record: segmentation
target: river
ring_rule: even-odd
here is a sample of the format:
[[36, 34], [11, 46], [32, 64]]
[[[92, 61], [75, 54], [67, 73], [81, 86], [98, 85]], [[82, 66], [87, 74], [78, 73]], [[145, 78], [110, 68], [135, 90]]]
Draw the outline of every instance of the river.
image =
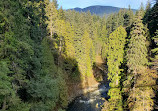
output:
[[[108, 98], [107, 93], [109, 89], [109, 85], [107, 84], [103, 84], [103, 83], [99, 85], [97, 90], [96, 90], [92, 92], [86, 93], [88, 94], [82, 95], [80, 96], [75, 98], [68, 106], [68, 109], [65, 111], [101, 111], [101, 106], [105, 101], [105, 99], [107, 99]], [[102, 98], [106, 98], [104, 99]]]

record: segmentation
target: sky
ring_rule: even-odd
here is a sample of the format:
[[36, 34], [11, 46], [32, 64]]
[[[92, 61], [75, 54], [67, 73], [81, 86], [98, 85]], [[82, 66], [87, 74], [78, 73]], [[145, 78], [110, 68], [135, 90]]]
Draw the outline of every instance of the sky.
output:
[[132, 9], [139, 9], [141, 3], [143, 3], [145, 6], [148, 0], [58, 0], [58, 3], [60, 7], [61, 5], [63, 9], [67, 9], [79, 7], [79, 8], [83, 8], [94, 5], [110, 6], [113, 6], [123, 8], [128, 8], [129, 4], [130, 4]]

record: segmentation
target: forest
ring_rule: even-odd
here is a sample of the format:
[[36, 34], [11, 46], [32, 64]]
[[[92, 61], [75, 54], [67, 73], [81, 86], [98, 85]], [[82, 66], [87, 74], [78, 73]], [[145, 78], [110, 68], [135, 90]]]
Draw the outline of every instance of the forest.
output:
[[145, 7], [142, 3], [139, 9], [134, 13], [130, 7], [127, 9], [122, 9], [117, 13], [109, 14], [111, 15], [101, 17], [89, 12], [77, 12], [73, 10], [65, 10], [61, 7], [58, 6], [57, 0], [0, 0], [0, 111], [67, 111], [71, 96], [79, 91], [79, 89], [84, 89], [88, 87], [97, 84], [100, 80], [96, 74], [94, 74], [94, 70], [97, 66], [96, 61], [99, 56], [102, 60], [106, 67], [102, 67], [107, 71], [107, 82], [109, 83], [108, 98], [101, 106], [101, 111], [154, 111], [158, 110], [158, 29], [158, 0], [149, 1]]

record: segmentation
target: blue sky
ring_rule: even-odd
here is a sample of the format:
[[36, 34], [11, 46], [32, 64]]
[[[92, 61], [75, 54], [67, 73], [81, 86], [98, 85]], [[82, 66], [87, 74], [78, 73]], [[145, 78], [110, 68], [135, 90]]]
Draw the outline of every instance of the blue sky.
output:
[[64, 10], [65, 9], [73, 8], [77, 7], [84, 8], [88, 6], [96, 5], [111, 6], [119, 7], [123, 8], [127, 8], [130, 3], [131, 7], [131, 8], [138, 9], [140, 6], [141, 2], [145, 5], [148, 0], [58, 0], [59, 7], [60, 6], [62, 6]]

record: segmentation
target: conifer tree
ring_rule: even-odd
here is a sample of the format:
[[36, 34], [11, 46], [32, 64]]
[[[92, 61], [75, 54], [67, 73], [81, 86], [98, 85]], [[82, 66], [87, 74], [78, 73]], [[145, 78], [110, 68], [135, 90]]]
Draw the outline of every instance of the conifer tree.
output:
[[91, 77], [93, 73], [92, 70], [92, 64], [90, 56], [91, 53], [93, 53], [93, 50], [91, 49], [93, 45], [92, 42], [92, 41], [89, 37], [89, 35], [87, 31], [86, 30], [81, 40], [81, 42], [82, 46], [80, 50], [81, 50], [80, 54], [77, 59], [79, 63], [79, 68], [83, 77], [87, 77], [85, 76]]
[[124, 54], [124, 48], [126, 40], [125, 39], [127, 35], [127, 34], [125, 30], [122, 26], [121, 26], [117, 28], [114, 32], [110, 34], [109, 39], [109, 43], [108, 58], [107, 56], [108, 64], [107, 62], [108, 68], [108, 78], [110, 81], [110, 85], [111, 89], [109, 90], [108, 95], [110, 96], [109, 103], [109, 107], [108, 105], [110, 111], [113, 110], [123, 111], [122, 104], [123, 106], [122, 102], [122, 98], [120, 86], [121, 73], [121, 69], [120, 68], [122, 62], [123, 64]]
[[152, 60], [152, 68], [158, 71], [158, 29], [155, 34], [156, 34], [153, 39], [154, 39], [154, 41], [156, 45], [156, 46], [152, 51], [153, 55], [154, 53], [154, 58]]
[[126, 32], [122, 26], [121, 26], [111, 34], [110, 35], [109, 40], [109, 44], [108, 59], [108, 70], [109, 72], [108, 77], [110, 81], [111, 79], [112, 86], [119, 86], [120, 73], [121, 71], [119, 68], [119, 67], [123, 61], [124, 53], [124, 46], [126, 41], [125, 40], [126, 35], [127, 37]]
[[105, 17], [104, 17], [101, 23], [102, 24], [101, 29], [101, 33], [100, 37], [102, 45], [101, 53], [102, 57], [102, 58], [106, 59], [108, 54], [108, 41], [107, 32], [108, 34], [106, 27], [106, 22]]
[[131, 30], [130, 35], [131, 40], [130, 38], [129, 48], [127, 54], [127, 58], [128, 62], [127, 63], [129, 70], [130, 74], [131, 72], [136, 73], [138, 73], [136, 72], [140, 70], [139, 65], [140, 67], [146, 65], [147, 65], [148, 62], [147, 57], [147, 53], [146, 40], [145, 30], [143, 29], [145, 29], [141, 19], [142, 19], [141, 14], [139, 11], [134, 20], [133, 27]]
[[61, 6], [60, 9], [58, 11], [58, 19], [66, 21], [64, 20], [66, 19], [64, 10], [63, 10]]
[[[106, 60], [108, 67], [108, 78], [110, 81], [110, 89], [108, 93], [110, 97], [108, 101], [106, 110], [112, 111], [113, 110], [123, 111], [123, 101], [127, 102], [129, 110], [133, 110], [137, 111], [142, 110], [153, 110], [155, 93], [152, 86], [156, 84], [157, 75], [155, 70], [158, 70], [157, 64], [158, 60], [157, 51], [158, 39], [157, 22], [157, 11], [158, 1], [151, 9], [149, 1], [145, 11], [141, 5], [141, 10], [137, 12], [134, 21], [133, 18], [133, 13], [131, 9], [128, 10], [122, 9], [117, 13], [110, 15], [106, 21], [106, 17], [100, 17], [96, 15], [91, 15], [90, 11], [86, 13], [82, 12], [81, 13], [69, 10], [65, 12], [62, 8], [58, 9], [57, 0], [22, 0], [24, 1], [16, 0], [1, 0], [0, 3], [0, 110], [5, 111], [48, 111], [52, 110], [55, 111], [67, 107], [68, 101], [68, 96], [67, 81], [74, 79], [76, 85], [78, 84], [75, 78], [69, 78], [69, 76], [73, 76], [80, 73], [80, 78], [83, 86], [88, 86], [90, 82], [89, 79], [93, 78], [93, 65], [95, 61], [95, 55], [101, 55]], [[152, 70], [147, 67], [148, 63], [147, 54], [150, 51], [148, 47], [150, 38], [147, 28], [142, 23], [142, 18], [145, 13], [144, 22], [148, 27], [153, 38], [152, 45], [151, 44], [153, 58], [152, 59]], [[126, 74], [126, 69], [121, 69], [125, 60], [124, 56], [126, 51], [125, 46], [128, 44], [127, 57], [128, 74]], [[128, 99], [123, 97], [121, 89], [128, 89], [123, 87], [122, 84], [130, 90], [126, 91]], [[126, 30], [130, 35], [129, 45], [126, 40], [127, 34]], [[122, 75], [128, 75], [122, 79]], [[127, 80], [123, 82], [123, 79]]]
[[152, 111], [154, 108], [154, 100], [153, 98], [155, 97], [155, 93], [153, 89], [153, 86], [156, 85], [156, 78], [158, 77], [155, 70], [152, 70], [145, 67], [146, 68], [143, 68], [139, 71], [137, 75], [137, 79], [134, 85], [135, 89], [134, 87], [129, 93], [129, 96], [127, 102], [128, 102], [128, 106], [131, 111], [135, 111], [144, 110]]
[[[138, 11], [136, 16], [134, 20], [133, 27], [131, 30], [130, 37], [131, 37], [127, 54], [127, 59], [128, 71], [129, 75], [128, 76], [130, 83], [129, 83], [132, 87], [132, 88], [129, 93], [128, 102], [128, 106], [130, 110], [135, 111], [142, 109], [145, 110], [152, 110], [153, 102], [152, 98], [154, 95], [154, 93], [152, 89], [149, 85], [145, 84], [146, 79], [150, 79], [149, 81], [152, 81], [151, 78], [154, 78], [149, 74], [153, 74], [149, 71], [147, 71], [146, 68], [147, 64], [148, 66], [147, 52], [148, 54], [147, 45], [147, 36], [146, 31], [147, 31], [142, 22], [142, 11]], [[146, 70], [146, 71], [147, 72], [142, 72], [142, 70]], [[126, 83], [125, 87], [129, 87]], [[147, 96], [142, 96], [145, 94]], [[151, 82], [147, 82], [149, 83]]]
[[132, 24], [134, 15], [132, 10], [131, 9], [130, 5], [129, 4], [129, 8], [127, 12], [125, 12], [124, 17], [124, 25], [126, 28], [130, 28]]
[[8, 76], [8, 73], [10, 73], [9, 69], [6, 62], [0, 61], [0, 88], [1, 90], [0, 95], [1, 99], [0, 97], [0, 103], [2, 107], [2, 110], [6, 110], [8, 108], [8, 104], [7, 104], [15, 94], [14, 90], [12, 88], [11, 81], [11, 77]]
[[57, 0], [52, 0], [53, 4], [54, 4], [56, 9], [58, 8], [58, 5]]
[[148, 26], [148, 29], [150, 29], [150, 33], [153, 38], [155, 35], [156, 30], [158, 30], [157, 26], [158, 28], [158, 23], [157, 25], [158, 21], [158, 2], [156, 2], [152, 8], [146, 13], [144, 20], [145, 24], [146, 22]]
[[31, 43], [32, 42], [29, 36], [29, 32], [28, 32], [30, 28], [27, 22], [28, 22], [28, 18], [24, 13], [28, 12], [27, 11], [26, 7], [27, 5], [27, 1], [13, 1], [4, 0], [0, 1], [0, 16], [1, 20], [0, 29], [0, 60], [1, 68], [3, 68], [4, 69], [0, 69], [1, 77], [2, 77], [0, 81], [1, 81], [2, 95], [1, 94], [0, 105], [1, 105], [3, 110], [23, 110], [21, 109], [28, 111], [29, 107], [27, 103], [24, 103], [21, 101], [23, 94], [18, 93], [24, 89], [25, 84], [27, 84], [28, 80], [28, 76], [27, 71], [28, 73], [31, 69], [32, 68], [28, 65], [31, 61], [31, 57], [33, 54]]
[[74, 41], [73, 42], [74, 37], [75, 33], [74, 35], [74, 30], [72, 26], [70, 26], [70, 23], [67, 23], [66, 26], [66, 35], [65, 33], [64, 38], [65, 44], [64, 42], [65, 46], [65, 54], [66, 54], [68, 58], [75, 58], [75, 54]]
[[49, 1], [50, 0], [46, 1], [46, 8], [45, 8], [47, 19], [46, 24], [49, 24], [47, 26], [47, 30], [49, 30], [50, 38], [52, 38], [55, 32], [55, 24], [57, 19], [58, 13], [54, 3], [53, 2], [49, 2]]

